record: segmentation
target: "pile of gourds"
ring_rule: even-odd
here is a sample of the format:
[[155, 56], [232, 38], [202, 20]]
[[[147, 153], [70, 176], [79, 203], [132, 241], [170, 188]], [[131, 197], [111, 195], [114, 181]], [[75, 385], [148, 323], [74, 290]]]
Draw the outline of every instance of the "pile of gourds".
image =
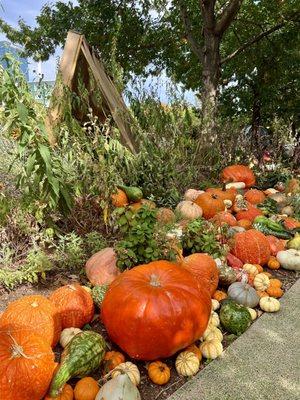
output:
[[[92, 288], [75, 283], [58, 288], [48, 298], [38, 295], [24, 297], [11, 303], [0, 317], [0, 398], [7, 400], [28, 400], [57, 399], [94, 400], [111, 399], [136, 400], [141, 398], [137, 388], [140, 383], [140, 370], [131, 360], [146, 361], [147, 374], [152, 383], [159, 385], [168, 384], [171, 374], [170, 363], [164, 360], [174, 356], [176, 370], [179, 375], [188, 377], [198, 373], [203, 358], [213, 360], [223, 353], [223, 334], [241, 335], [262, 312], [277, 312], [280, 308], [279, 298], [283, 295], [282, 282], [265, 269], [276, 270], [281, 267], [300, 271], [300, 237], [297, 232], [300, 222], [290, 216], [292, 210], [283, 208], [298, 206], [293, 196], [298, 196], [300, 184], [294, 180], [287, 188], [279, 187], [284, 191], [250, 189], [255, 183], [255, 176], [247, 166], [229, 166], [222, 171], [221, 179], [225, 186], [221, 188], [209, 188], [204, 192], [190, 188], [175, 210], [159, 209], [160, 220], [167, 223], [176, 216], [186, 220], [202, 217], [221, 227], [225, 223], [229, 228], [229, 235], [220, 238], [228, 248], [227, 256], [214, 260], [210, 254], [196, 253], [184, 257], [180, 254], [176, 263], [163, 260], [158, 260], [121, 273], [118, 269], [116, 256], [112, 248], [105, 249], [93, 256], [86, 264], [86, 273]], [[137, 210], [144, 204], [154, 208], [153, 203], [143, 200], [141, 190], [123, 187], [111, 198], [116, 207], [131, 203]], [[112, 343], [117, 346], [122, 352], [109, 349], [104, 339], [99, 333], [84, 329], [86, 324], [91, 324], [95, 317], [95, 307], [100, 310], [100, 318]], [[59, 344], [62, 349], [59, 364], [55, 362], [54, 347]], [[275, 205], [282, 214], [271, 215], [270, 207]], [[73, 378], [79, 378], [73, 390], [68, 382]], [[178, 225], [184, 230], [184, 225], [181, 220]], [[91, 375], [99, 377], [97, 381]]]

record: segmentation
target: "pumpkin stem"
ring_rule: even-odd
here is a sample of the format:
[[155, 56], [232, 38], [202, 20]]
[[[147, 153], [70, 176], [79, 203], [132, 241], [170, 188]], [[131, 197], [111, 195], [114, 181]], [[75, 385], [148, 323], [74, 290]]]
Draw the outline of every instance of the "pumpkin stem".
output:
[[11, 358], [9, 359], [13, 359], [23, 357], [27, 359], [31, 359], [34, 357], [30, 357], [26, 355], [23, 351], [23, 350], [22, 346], [19, 345], [11, 334], [9, 334], [10, 338], [12, 339], [13, 343], [11, 347]]
[[160, 284], [159, 279], [157, 275], [153, 274], [151, 274], [150, 279], [150, 285], [156, 287], [161, 287], [161, 282]]

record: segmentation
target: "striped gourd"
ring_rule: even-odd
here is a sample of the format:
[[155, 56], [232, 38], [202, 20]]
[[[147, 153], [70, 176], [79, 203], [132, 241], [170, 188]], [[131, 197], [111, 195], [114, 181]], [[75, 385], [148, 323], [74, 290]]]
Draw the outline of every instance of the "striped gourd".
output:
[[98, 368], [104, 356], [106, 348], [106, 344], [105, 341], [101, 335], [92, 331], [84, 331], [74, 336], [74, 337], [65, 348], [61, 356], [61, 362], [52, 380], [49, 393], [51, 397], [55, 397], [59, 395], [60, 390], [68, 380], [74, 377], [78, 377], [80, 378], [88, 375]]

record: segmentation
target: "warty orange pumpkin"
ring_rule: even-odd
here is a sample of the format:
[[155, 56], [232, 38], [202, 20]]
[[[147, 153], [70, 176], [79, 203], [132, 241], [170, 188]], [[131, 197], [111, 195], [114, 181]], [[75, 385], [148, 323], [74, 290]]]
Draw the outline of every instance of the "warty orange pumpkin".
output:
[[254, 185], [256, 181], [255, 176], [252, 170], [248, 167], [244, 165], [230, 165], [232, 166], [228, 166], [222, 170], [221, 175], [221, 180], [223, 183], [232, 182], [244, 182], [246, 186], [246, 187], [250, 187]]
[[263, 265], [267, 263], [270, 257], [270, 248], [269, 243], [267, 239], [264, 234], [254, 229], [249, 230], [244, 232], [237, 233], [234, 238], [232, 247], [231, 252], [245, 264], [246, 263]]

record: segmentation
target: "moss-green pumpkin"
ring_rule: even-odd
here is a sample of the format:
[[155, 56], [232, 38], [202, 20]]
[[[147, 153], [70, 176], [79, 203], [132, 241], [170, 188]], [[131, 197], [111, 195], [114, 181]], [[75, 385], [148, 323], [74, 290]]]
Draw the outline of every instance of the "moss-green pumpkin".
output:
[[239, 335], [245, 332], [250, 325], [252, 320], [251, 315], [247, 308], [243, 306], [238, 304], [231, 300], [228, 300], [222, 304], [219, 317], [220, 317], [220, 321], [223, 327], [227, 331], [236, 335]]

